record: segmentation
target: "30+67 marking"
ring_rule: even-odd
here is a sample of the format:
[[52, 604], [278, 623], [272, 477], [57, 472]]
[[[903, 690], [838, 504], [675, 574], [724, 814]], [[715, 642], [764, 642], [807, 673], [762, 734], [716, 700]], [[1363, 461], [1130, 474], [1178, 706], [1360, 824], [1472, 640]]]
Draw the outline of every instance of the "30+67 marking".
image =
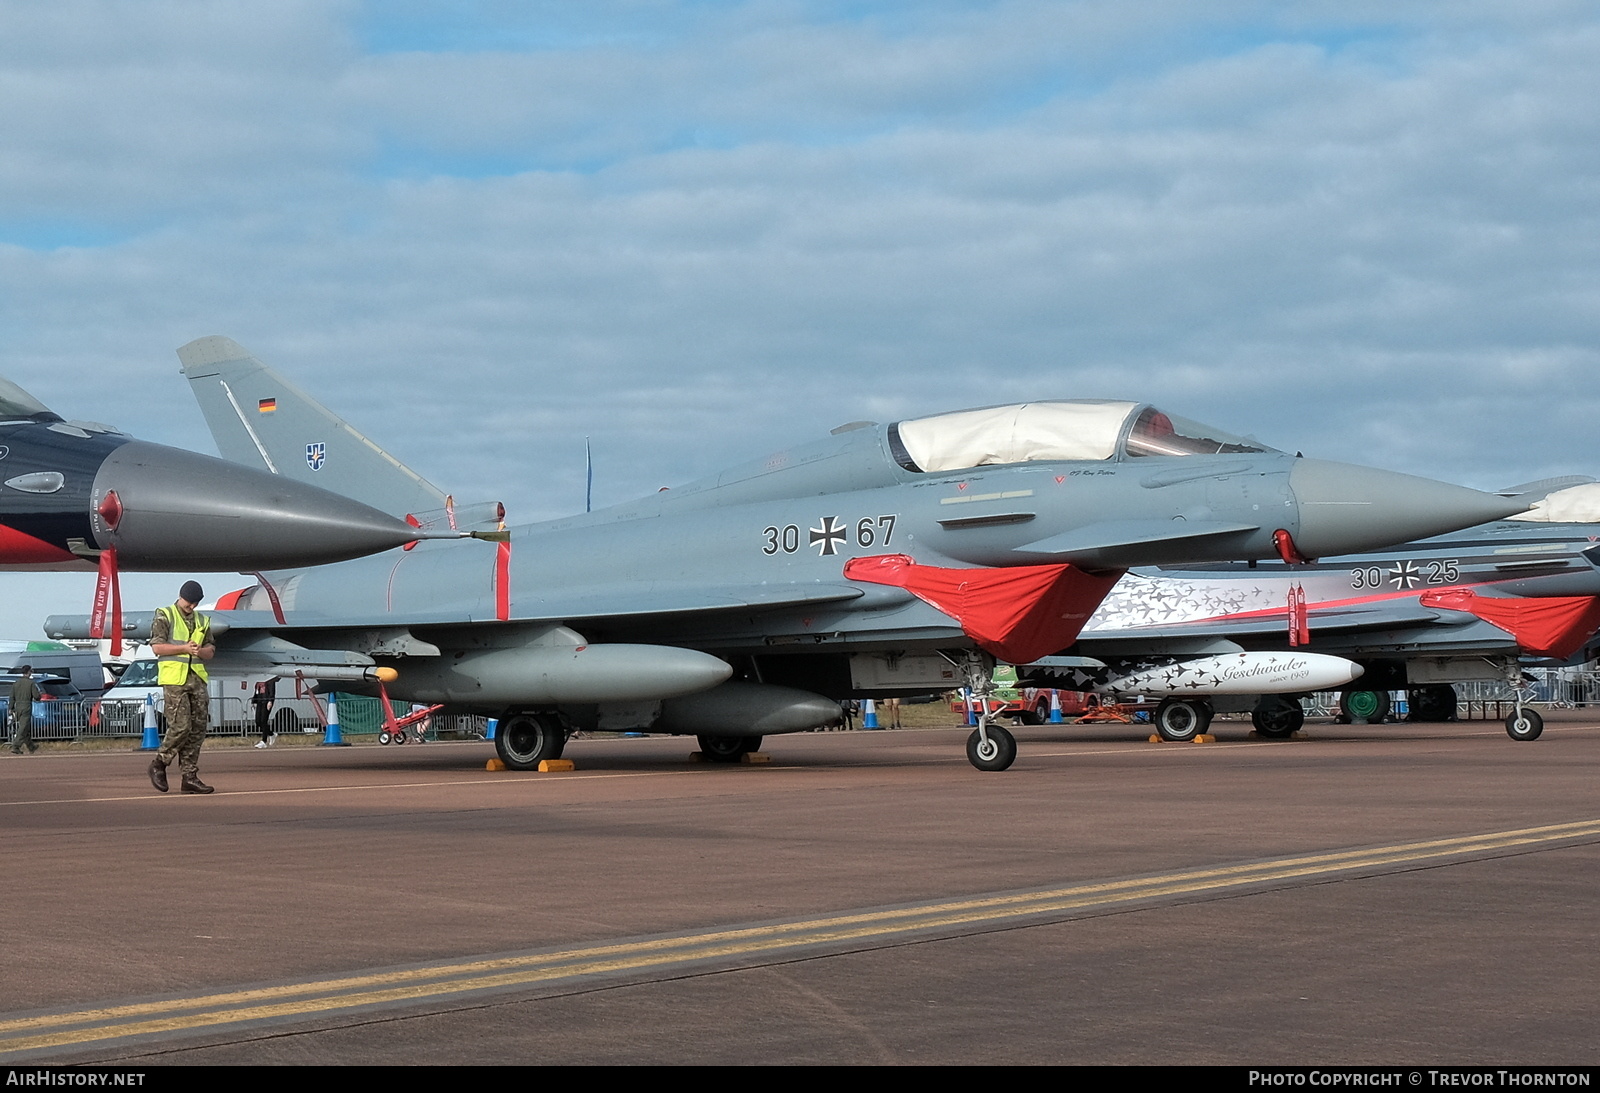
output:
[[[806, 545], [818, 548], [818, 557], [837, 555], [840, 547], [852, 542], [858, 547], [888, 546], [892, 539], [898, 514], [887, 514], [874, 517], [863, 517], [853, 527], [832, 515], [822, 517], [817, 524], [806, 529]], [[781, 553], [792, 554], [800, 550], [802, 530], [798, 524], [788, 524], [781, 527], [775, 525], [764, 527], [762, 553], [771, 556]]]

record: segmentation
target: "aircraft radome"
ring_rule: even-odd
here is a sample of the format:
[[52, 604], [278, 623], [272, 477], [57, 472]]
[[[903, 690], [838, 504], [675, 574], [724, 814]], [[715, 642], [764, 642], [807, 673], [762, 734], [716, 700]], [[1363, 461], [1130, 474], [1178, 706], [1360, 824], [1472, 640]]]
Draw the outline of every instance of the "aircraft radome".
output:
[[0, 377], [0, 569], [38, 571], [98, 568], [110, 583], [118, 570], [157, 571], [257, 570], [323, 564], [387, 550], [430, 534], [382, 511], [315, 486], [198, 453], [140, 441], [103, 424], [64, 420], [17, 385]]
[[[1021, 664], [1066, 648], [1129, 566], [1308, 557], [1354, 552], [1468, 526], [1525, 509], [1526, 503], [1418, 477], [1297, 457], [1133, 401], [1047, 401], [838, 428], [832, 435], [624, 505], [512, 528], [509, 543], [425, 542], [403, 554], [272, 574], [216, 616], [219, 652], [251, 670], [350, 678], [380, 665], [397, 671], [391, 695], [499, 716], [498, 753], [519, 770], [559, 756], [575, 728], [696, 734], [706, 756], [735, 762], [770, 734], [810, 730], [839, 719], [842, 697], [923, 693], [965, 684], [987, 689], [996, 658]], [[283, 474], [323, 485], [395, 515], [465, 526], [493, 522], [494, 508], [439, 510], [443, 495], [227, 338], [207, 337], [178, 350], [184, 369], [224, 457], [256, 465], [269, 457]], [[1015, 758], [1015, 739], [1001, 727], [981, 723], [968, 742], [968, 758], [982, 770], [1004, 770]], [[59, 636], [81, 630], [82, 620], [52, 617], [46, 629]], [[302, 457], [311, 445], [324, 456], [316, 467]]]

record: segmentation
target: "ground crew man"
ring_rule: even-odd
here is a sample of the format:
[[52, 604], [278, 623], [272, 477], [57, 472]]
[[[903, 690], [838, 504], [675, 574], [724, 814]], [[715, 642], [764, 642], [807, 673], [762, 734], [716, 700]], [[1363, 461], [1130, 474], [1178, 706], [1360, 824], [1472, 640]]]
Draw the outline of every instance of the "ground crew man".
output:
[[162, 792], [168, 792], [167, 767], [176, 759], [182, 772], [181, 790], [185, 793], [210, 794], [215, 790], [201, 781], [198, 774], [198, 757], [208, 728], [209, 712], [208, 676], [202, 662], [211, 660], [216, 650], [211, 638], [209, 619], [194, 610], [204, 595], [200, 584], [191, 580], [183, 584], [175, 604], [158, 610], [151, 629], [150, 649], [158, 659], [158, 682], [163, 688], [167, 726], [163, 741], [148, 770], [153, 787]]
[[12, 684], [8, 709], [11, 726], [10, 750], [15, 754], [22, 754], [24, 748], [31, 753], [39, 750], [32, 738], [32, 706], [38, 695], [38, 689], [32, 678], [32, 665], [25, 664], [20, 667], [20, 677]]

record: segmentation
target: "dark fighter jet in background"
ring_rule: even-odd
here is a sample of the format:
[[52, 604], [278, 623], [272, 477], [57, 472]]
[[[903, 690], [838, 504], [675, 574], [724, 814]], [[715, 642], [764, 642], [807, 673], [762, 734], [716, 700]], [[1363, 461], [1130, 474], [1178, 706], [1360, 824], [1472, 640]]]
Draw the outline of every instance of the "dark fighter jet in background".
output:
[[[501, 544], [428, 542], [402, 555], [269, 574], [214, 617], [220, 653], [253, 671], [300, 671], [327, 681], [392, 668], [391, 695], [500, 716], [499, 756], [514, 769], [557, 757], [575, 728], [695, 734], [708, 757], [737, 760], [768, 734], [802, 731], [839, 719], [837, 699], [989, 685], [995, 659], [1023, 664], [1066, 647], [1129, 566], [1253, 559], [1297, 559], [1347, 553], [1445, 532], [1521, 511], [1527, 503], [1408, 475], [1296, 457], [1133, 401], [1048, 401], [938, 415], [886, 424], [861, 423], [700, 481], [592, 513], [515, 527]], [[213, 336], [180, 349], [178, 354], [224, 456], [320, 485], [428, 526], [441, 494], [237, 345]], [[1005, 769], [1016, 755], [1008, 732], [984, 722], [968, 741], [968, 758], [981, 769]], [[46, 629], [70, 637], [84, 621], [55, 616]]]
[[64, 420], [17, 385], [0, 377], [0, 570], [101, 570], [102, 584], [97, 603], [109, 593], [117, 571], [251, 571], [336, 562], [411, 543], [430, 534], [378, 509], [302, 482], [213, 457], [138, 440], [102, 424]]

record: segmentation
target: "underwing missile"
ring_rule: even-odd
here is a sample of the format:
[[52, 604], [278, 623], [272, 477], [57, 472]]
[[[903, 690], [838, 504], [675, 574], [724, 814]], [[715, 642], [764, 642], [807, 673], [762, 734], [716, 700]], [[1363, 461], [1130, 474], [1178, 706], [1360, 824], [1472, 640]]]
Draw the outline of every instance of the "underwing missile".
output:
[[1224, 695], [1291, 693], [1306, 693], [1340, 688], [1362, 674], [1361, 666], [1343, 658], [1324, 654], [1293, 652], [1240, 652], [1183, 659], [1111, 674], [1096, 690], [1119, 694]]

